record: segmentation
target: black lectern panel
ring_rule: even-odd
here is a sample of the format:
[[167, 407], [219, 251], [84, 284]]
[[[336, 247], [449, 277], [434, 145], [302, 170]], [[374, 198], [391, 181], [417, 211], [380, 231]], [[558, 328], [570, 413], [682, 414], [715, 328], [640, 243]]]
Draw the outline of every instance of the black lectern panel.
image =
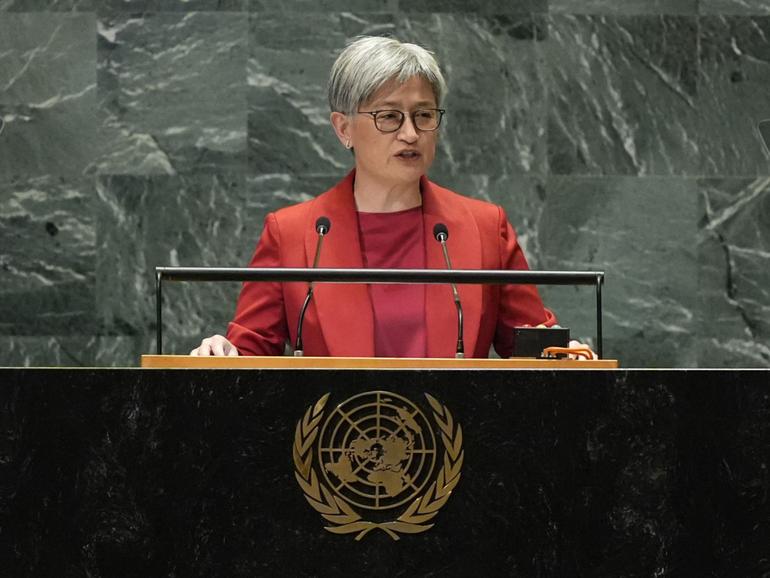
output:
[[[766, 371], [480, 371], [126, 370], [42, 370], [0, 369], [0, 562], [3, 576], [311, 576], [320, 575], [473, 576], [760, 576], [770, 571], [770, 374]], [[438, 493], [459, 471], [459, 480], [447, 500]], [[444, 437], [437, 412], [453, 422]], [[371, 509], [370, 499], [385, 507], [406, 500], [391, 509]], [[422, 501], [411, 515], [406, 511], [418, 497]], [[310, 464], [298, 477], [298, 463]]]

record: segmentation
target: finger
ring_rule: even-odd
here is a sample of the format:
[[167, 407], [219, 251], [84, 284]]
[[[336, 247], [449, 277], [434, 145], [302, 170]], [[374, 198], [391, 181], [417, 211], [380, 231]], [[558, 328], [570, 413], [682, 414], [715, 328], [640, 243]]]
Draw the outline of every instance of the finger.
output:
[[[578, 348], [588, 350], [590, 353], [590, 358], [588, 358], [592, 360], [594, 359], [598, 359], [598, 357], [594, 351], [593, 351], [589, 345], [583, 343], [576, 340], [571, 340], [569, 344], [569, 348]], [[587, 358], [575, 356], [580, 359], [585, 359]]]
[[222, 341], [220, 340], [215, 340], [212, 346], [212, 355], [219, 356], [224, 356], [225, 354]]
[[201, 344], [198, 349], [198, 355], [201, 356], [207, 356], [211, 355], [211, 348], [209, 343], [208, 340], [204, 340]]
[[596, 359], [598, 358], [596, 354], [589, 345], [584, 343], [580, 342], [579, 347], [583, 348], [589, 351], [591, 356], [587, 359], [591, 360]]
[[227, 356], [236, 357], [239, 355], [237, 348], [228, 341], [226, 343], [229, 348], [228, 350], [227, 348]]
[[192, 349], [189, 355], [192, 356], [198, 356], [198, 348]]

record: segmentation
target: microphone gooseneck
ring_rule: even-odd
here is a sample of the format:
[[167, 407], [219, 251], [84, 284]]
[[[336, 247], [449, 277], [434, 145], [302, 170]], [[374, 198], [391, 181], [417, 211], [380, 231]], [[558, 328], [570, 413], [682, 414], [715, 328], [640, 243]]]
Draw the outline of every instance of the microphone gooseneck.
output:
[[[464, 358], [463, 325], [463, 312], [457, 288], [455, 282], [450, 283], [452, 289], [454, 302], [457, 310], [458, 324], [458, 335], [456, 351], [456, 358]], [[446, 243], [448, 236], [448, 229], [446, 225], [442, 223], [437, 223], [434, 227], [433, 231], [434, 237], [441, 245], [445, 261], [448, 269], [452, 269], [451, 263]]]
[[[304, 356], [302, 337], [302, 330], [305, 315], [313, 294], [314, 285], [312, 281], [309, 284], [308, 290], [299, 315], [297, 329], [297, 336], [294, 349], [294, 356]], [[321, 216], [316, 220], [315, 227], [318, 238], [313, 264], [313, 268], [317, 268], [319, 263], [320, 255], [324, 237], [330, 230], [331, 224], [329, 219], [325, 216]]]

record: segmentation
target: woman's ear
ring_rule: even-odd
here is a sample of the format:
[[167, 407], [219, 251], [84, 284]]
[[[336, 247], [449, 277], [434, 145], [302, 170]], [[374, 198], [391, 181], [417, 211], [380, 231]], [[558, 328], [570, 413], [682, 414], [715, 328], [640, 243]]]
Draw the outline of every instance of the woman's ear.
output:
[[339, 112], [332, 112], [330, 116], [331, 123], [339, 140], [346, 148], [350, 149], [352, 145], [350, 130], [351, 120], [347, 115]]

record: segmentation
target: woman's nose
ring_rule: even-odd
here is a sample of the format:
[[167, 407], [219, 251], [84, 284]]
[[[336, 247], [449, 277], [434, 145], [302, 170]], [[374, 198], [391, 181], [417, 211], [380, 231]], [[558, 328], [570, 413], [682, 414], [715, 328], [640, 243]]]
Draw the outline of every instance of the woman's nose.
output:
[[419, 132], [416, 127], [413, 119], [411, 115], [405, 115], [403, 124], [399, 129], [398, 135], [400, 139], [409, 142], [413, 142], [419, 137]]

